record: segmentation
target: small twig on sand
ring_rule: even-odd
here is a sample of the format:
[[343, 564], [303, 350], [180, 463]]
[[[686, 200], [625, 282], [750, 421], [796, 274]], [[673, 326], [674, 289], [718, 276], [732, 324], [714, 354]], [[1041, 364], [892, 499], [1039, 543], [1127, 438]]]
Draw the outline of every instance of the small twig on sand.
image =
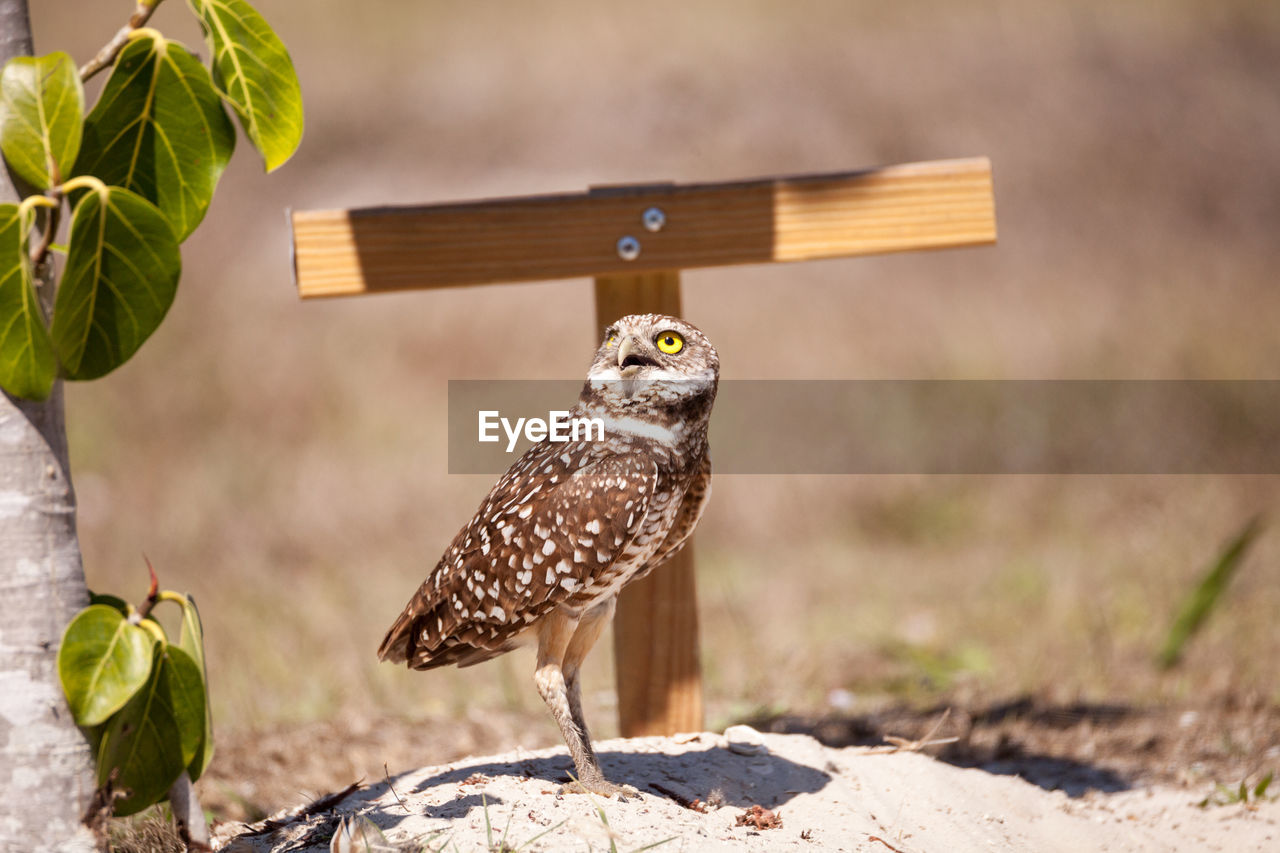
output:
[[688, 809], [701, 813], [706, 813], [707, 809], [704, 803], [698, 798], [691, 800], [664, 786], [658, 783], [653, 782], [649, 782], [647, 787], [667, 797], [681, 806]]
[[869, 836], [867, 841], [874, 842], [879, 842], [895, 853], [904, 853], [901, 849], [891, 844], [887, 841], [877, 836]]
[[332, 809], [349, 796], [362, 787], [362, 779], [352, 783], [346, 788], [339, 792], [321, 797], [313, 801], [304, 808], [298, 817], [309, 817]]
[[317, 798], [296, 813], [290, 814], [282, 818], [265, 820], [258, 828], [246, 833], [248, 837], [263, 835], [293, 823], [304, 820], [334, 808], [350, 795], [362, 787], [362, 781], [356, 781], [341, 791]]
[[400, 806], [404, 809], [406, 813], [411, 813], [409, 808], [394, 789], [390, 779], [388, 766], [384, 761], [384, 779], [390, 792]]
[[886, 735], [882, 738], [888, 742], [888, 746], [873, 747], [870, 751], [893, 753], [899, 751], [917, 752], [926, 747], [953, 743], [958, 741], [960, 737], [935, 738], [934, 736], [949, 717], [951, 708], [948, 708], [941, 716], [925, 736], [921, 739], [913, 740], [893, 735]]

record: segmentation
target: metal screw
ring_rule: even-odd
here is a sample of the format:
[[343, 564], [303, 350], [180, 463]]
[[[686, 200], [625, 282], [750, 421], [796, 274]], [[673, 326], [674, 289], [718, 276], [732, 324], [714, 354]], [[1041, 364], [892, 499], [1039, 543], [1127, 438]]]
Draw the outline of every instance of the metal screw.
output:
[[623, 261], [632, 261], [639, 257], [641, 249], [639, 241], [632, 236], [628, 235], [618, 239], [616, 247], [618, 255]]
[[666, 220], [665, 214], [662, 209], [655, 207], [650, 207], [643, 212], [642, 219], [643, 223], [646, 229], [651, 232], [655, 232], [659, 231], [664, 227]]

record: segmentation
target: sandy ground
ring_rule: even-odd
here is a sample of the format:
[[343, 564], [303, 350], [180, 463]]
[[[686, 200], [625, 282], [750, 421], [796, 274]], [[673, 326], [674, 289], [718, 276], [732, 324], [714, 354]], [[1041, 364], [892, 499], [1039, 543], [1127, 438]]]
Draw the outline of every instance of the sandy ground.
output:
[[[597, 745], [607, 776], [636, 785], [641, 793], [625, 802], [559, 792], [569, 766], [564, 749], [522, 750], [408, 772], [352, 792], [321, 809], [300, 807], [259, 825], [221, 824], [215, 838], [222, 850], [240, 853], [327, 850], [341, 819], [362, 816], [381, 829], [389, 851], [412, 843], [430, 850], [607, 850], [634, 851], [659, 842], [664, 850], [884, 850], [899, 851], [1082, 850], [1270, 850], [1280, 845], [1280, 801], [1202, 808], [1189, 790], [1157, 787], [1076, 796], [984, 769], [955, 767], [921, 753], [866, 747], [828, 748], [807, 735], [755, 734], [757, 749], [719, 734], [698, 735], [607, 741]], [[781, 824], [767, 829], [736, 825], [755, 805], [771, 811]]]

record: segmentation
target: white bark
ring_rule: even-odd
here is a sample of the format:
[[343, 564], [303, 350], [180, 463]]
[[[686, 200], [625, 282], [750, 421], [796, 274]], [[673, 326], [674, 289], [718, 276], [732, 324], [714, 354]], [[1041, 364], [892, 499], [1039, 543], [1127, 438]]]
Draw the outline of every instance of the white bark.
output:
[[209, 831], [201, 805], [188, 772], [184, 770], [169, 790], [169, 801], [175, 820], [181, 833], [194, 842], [208, 846], [209, 842]]
[[[87, 593], [75, 526], [75, 500], [68, 469], [62, 389], [59, 381], [47, 401], [35, 403], [0, 395], [0, 853], [40, 851], [87, 851], [95, 848], [94, 839], [80, 822], [94, 788], [92, 760], [87, 742], [72, 721], [57, 678], [56, 655], [62, 631], [76, 612], [87, 604]], [[15, 55], [30, 54], [31, 46], [26, 0], [0, 0], [0, 63]], [[0, 173], [0, 196], [12, 199], [15, 193]]]
[[[92, 837], [82, 830], [81, 818], [95, 786], [88, 743], [72, 721], [57, 678], [56, 655], [62, 631], [76, 612], [88, 603], [75, 526], [74, 496], [67, 474], [60, 382], [47, 402], [37, 404], [0, 397], [0, 852], [93, 848]], [[80, 845], [64, 847], [79, 836]]]

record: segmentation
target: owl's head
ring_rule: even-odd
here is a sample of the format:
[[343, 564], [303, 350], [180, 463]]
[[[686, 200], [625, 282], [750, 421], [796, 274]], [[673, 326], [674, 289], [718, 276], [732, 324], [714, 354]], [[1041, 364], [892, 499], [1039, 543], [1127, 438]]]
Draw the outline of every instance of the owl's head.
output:
[[633, 408], [648, 406], [671, 407], [698, 401], [708, 404], [714, 399], [719, 375], [719, 355], [704, 334], [692, 324], [672, 316], [656, 314], [642, 314], [625, 316], [607, 327], [590, 369], [584, 396], [590, 393], [611, 405]]

